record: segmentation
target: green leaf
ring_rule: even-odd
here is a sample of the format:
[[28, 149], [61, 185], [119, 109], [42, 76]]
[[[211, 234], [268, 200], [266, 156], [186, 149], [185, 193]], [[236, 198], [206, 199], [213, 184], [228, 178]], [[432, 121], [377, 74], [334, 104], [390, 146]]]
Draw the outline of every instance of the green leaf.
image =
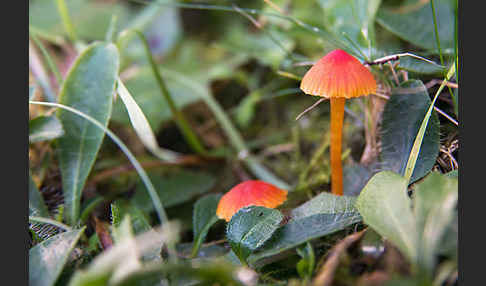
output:
[[121, 243], [125, 240], [133, 239], [134, 235], [133, 229], [132, 227], [131, 218], [129, 214], [125, 214], [122, 219], [120, 223], [117, 225], [113, 225], [112, 232], [112, 236], [113, 234], [115, 244], [120, 243]]
[[39, 116], [29, 121], [29, 143], [31, 143], [49, 140], [55, 139], [61, 137], [64, 133], [63, 127], [58, 119], [54, 116]]
[[436, 172], [433, 172], [422, 181], [416, 185], [413, 197], [414, 207], [414, 211], [417, 222], [417, 228], [420, 232], [421, 249], [419, 252], [419, 261], [429, 272], [433, 271], [436, 261], [436, 256], [439, 249], [441, 240], [457, 214], [456, 209], [458, 197], [458, 180]]
[[374, 42], [374, 26], [375, 16], [381, 4], [381, 0], [320, 0], [319, 2], [324, 12], [324, 24], [339, 34], [345, 33], [354, 43], [349, 45], [354, 49], [354, 53], [360, 55], [360, 50], [362, 52], [369, 49], [369, 41]]
[[287, 224], [279, 228], [261, 250], [251, 255], [248, 260], [253, 265], [259, 265], [266, 262], [261, 260], [268, 257], [273, 256], [307, 242], [313, 239], [327, 235], [341, 230], [350, 225], [361, 221], [361, 217], [354, 205], [356, 199], [354, 197], [338, 196], [329, 193], [323, 192], [307, 202], [296, 208], [290, 214], [291, 219]]
[[443, 66], [430, 63], [411, 57], [401, 57], [399, 63], [397, 67], [399, 69], [403, 69], [407, 71], [416, 73], [420, 74], [435, 75], [439, 75], [444, 74], [447, 70], [447, 68]]
[[381, 167], [377, 161], [369, 165], [364, 165], [356, 164], [345, 166], [343, 170], [343, 194], [347, 196], [358, 196], [361, 191], [368, 181]]
[[260, 91], [255, 91], [246, 96], [239, 104], [236, 110], [236, 121], [240, 126], [245, 128], [249, 125], [255, 114], [256, 108], [257, 103], [259, 102], [262, 95]]
[[242, 55], [255, 58], [264, 65], [268, 65], [275, 69], [277, 69], [283, 60], [289, 57], [288, 53], [295, 45], [293, 39], [289, 37], [287, 33], [282, 32], [271, 26], [265, 28], [262, 33], [252, 33], [248, 30], [248, 26], [239, 24], [228, 27], [229, 31], [225, 35], [220, 44], [228, 50], [237, 52]]
[[455, 73], [455, 65], [451, 65], [451, 66], [444, 80], [441, 84], [428, 108], [426, 113], [423, 119], [413, 144], [405, 170], [404, 176], [408, 182], [410, 182], [414, 171], [416, 167], [416, 165], [419, 155], [426, 133], [428, 125], [434, 110], [434, 105], [439, 95], [445, 86], [445, 84]]
[[83, 228], [62, 233], [52, 237], [38, 244], [29, 250], [29, 285], [34, 286], [45, 286], [54, 285], [62, 271], [67, 261], [72, 250], [73, 250], [85, 228]]
[[135, 237], [131, 236], [129, 215], [120, 223], [120, 228], [124, 229], [123, 233], [125, 234], [119, 242], [109, 249], [104, 251], [93, 260], [87, 267], [77, 270], [72, 277], [69, 283], [70, 286], [96, 286], [115, 285], [130, 277], [135, 273], [144, 269], [139, 261], [142, 256], [152, 252], [154, 248], [159, 247], [166, 243], [173, 243], [172, 240], [178, 234], [179, 230], [178, 224], [171, 222], [164, 223], [161, 228], [154, 229], [143, 233]]
[[132, 227], [133, 233], [136, 234], [142, 233], [151, 230], [152, 228], [149, 222], [149, 220], [143, 212], [133, 205], [133, 203], [129, 200], [119, 199], [112, 203], [111, 208], [112, 212], [112, 216], [114, 219], [112, 225], [117, 228], [121, 222], [126, 216], [130, 216], [130, 219]]
[[273, 236], [260, 251], [253, 254], [248, 258], [248, 262], [253, 266], [260, 266], [266, 262], [262, 259], [273, 256], [307, 242], [313, 239], [328, 235], [343, 229], [353, 224], [361, 221], [361, 217], [357, 211], [348, 211], [350, 212], [334, 213], [336, 214], [327, 213], [311, 215], [297, 220], [291, 220], [285, 225], [276, 230]]
[[[164, 98], [160, 93], [159, 88], [151, 70], [147, 68], [142, 70], [136, 77], [126, 80], [125, 83], [126, 87], [130, 92], [135, 102], [145, 115], [152, 130], [156, 132], [160, 129], [162, 123], [172, 118], [172, 113]], [[173, 98], [175, 105], [179, 110], [184, 107], [201, 99], [197, 93], [192, 92], [179, 82], [168, 79], [166, 83], [168, 89]], [[114, 106], [113, 120], [126, 125], [130, 125], [130, 117], [122, 101], [117, 101]]]
[[[205, 172], [199, 171], [198, 172], [185, 170], [181, 170], [163, 175], [156, 172], [149, 173], [149, 176], [164, 206], [167, 207], [178, 205], [187, 201], [198, 195], [208, 192], [213, 187], [216, 182], [215, 178], [210, 174]], [[154, 208], [150, 198], [144, 189], [144, 185], [140, 182], [137, 186], [135, 194], [131, 201], [140, 209], [146, 212], [151, 212]]]
[[170, 151], [160, 148], [158, 144], [154, 133], [148, 122], [146, 117], [121, 80], [118, 80], [118, 84], [117, 93], [120, 97], [126, 108], [130, 121], [138, 136], [144, 145], [148, 149], [156, 156], [160, 159], [166, 161], [172, 161], [176, 159], [176, 154]]
[[[392, 91], [392, 95], [386, 104], [383, 113], [383, 119], [381, 131], [381, 141], [382, 145], [381, 158], [383, 165], [383, 169], [390, 170], [403, 175], [405, 171], [411, 150], [423, 119], [426, 114], [431, 102], [425, 87], [421, 81], [417, 80], [410, 80], [403, 83], [397, 88]], [[433, 112], [426, 130], [412, 177], [410, 182], [414, 182], [427, 174], [433, 166], [439, 153], [439, 121], [436, 113]]]
[[338, 196], [327, 192], [323, 192], [318, 195], [305, 203], [296, 208], [292, 210], [290, 215], [292, 220], [297, 220], [314, 215], [319, 214], [336, 214], [350, 212], [356, 212], [354, 205], [356, 198], [347, 196]]
[[227, 238], [231, 245], [232, 249], [242, 262], [244, 264], [250, 253], [261, 247], [272, 235], [278, 227], [284, 216], [278, 210], [257, 206], [249, 206], [241, 209], [232, 217], [227, 226], [226, 234]]
[[[410, 42], [419, 47], [429, 50], [433, 52], [437, 52], [437, 46], [434, 28], [433, 16], [430, 3], [428, 1], [424, 2], [412, 1], [408, 0], [399, 7], [389, 8], [383, 7], [378, 11], [376, 21], [386, 29], [403, 39]], [[443, 50], [448, 50], [451, 54], [454, 46], [454, 0], [434, 0], [436, 13], [440, 43]]]
[[315, 255], [312, 246], [308, 241], [305, 246], [306, 247], [297, 248], [297, 252], [302, 259], [298, 262], [296, 267], [300, 277], [304, 279], [310, 279], [312, 276], [314, 270], [315, 264]]
[[49, 213], [42, 196], [37, 187], [31, 176], [30, 171], [29, 174], [29, 216], [48, 217], [49, 217]]
[[417, 237], [416, 221], [411, 208], [411, 201], [407, 194], [407, 180], [398, 174], [388, 171], [382, 171], [373, 176], [362, 191], [357, 199], [356, 206], [363, 218], [364, 222], [384, 237], [396, 245], [412, 262], [416, 261], [418, 244]]
[[[106, 127], [110, 117], [112, 106], [112, 102], [119, 65], [119, 57], [117, 49], [113, 44], [95, 43], [84, 50], [79, 56], [71, 68], [61, 88], [59, 103], [72, 107], [94, 118]], [[66, 221], [71, 224], [75, 224], [79, 217], [81, 192], [94, 162], [104, 136], [104, 132], [83, 118], [64, 110], [58, 110], [57, 115], [65, 131], [65, 135], [59, 139], [59, 157], [66, 208]]]
[[194, 206], [193, 217], [193, 223], [194, 243], [192, 255], [193, 257], [197, 256], [200, 246], [204, 241], [211, 226], [215, 224], [219, 219], [216, 214], [217, 207], [222, 194], [210, 194], [201, 198], [196, 202]]

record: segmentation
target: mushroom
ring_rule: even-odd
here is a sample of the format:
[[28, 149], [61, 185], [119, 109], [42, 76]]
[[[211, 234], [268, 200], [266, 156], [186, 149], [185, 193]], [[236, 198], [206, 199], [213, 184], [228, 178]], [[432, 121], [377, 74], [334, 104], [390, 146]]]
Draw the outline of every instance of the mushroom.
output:
[[343, 181], [341, 155], [342, 149], [342, 130], [344, 114], [344, 107], [346, 99], [375, 93], [377, 87], [376, 82], [371, 72], [355, 58], [343, 50], [337, 49], [332, 51], [323, 57], [311, 67], [303, 77], [300, 88], [307, 94], [324, 97], [330, 99], [331, 133], [330, 151], [331, 161], [331, 193], [338, 195], [343, 195]]
[[242, 208], [253, 205], [256, 206], [261, 206], [269, 208], [274, 208], [282, 204], [287, 198], [287, 191], [278, 188], [272, 184], [257, 180], [247, 180], [235, 186], [220, 199], [216, 213], [219, 218], [224, 219], [228, 222], [235, 213]]

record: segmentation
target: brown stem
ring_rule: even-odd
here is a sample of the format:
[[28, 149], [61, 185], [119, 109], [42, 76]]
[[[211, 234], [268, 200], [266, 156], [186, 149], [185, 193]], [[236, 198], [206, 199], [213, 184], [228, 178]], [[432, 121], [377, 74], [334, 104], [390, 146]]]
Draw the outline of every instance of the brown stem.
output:
[[330, 98], [331, 114], [331, 130], [330, 128], [331, 136], [330, 140], [331, 166], [331, 190], [333, 194], [338, 195], [343, 195], [343, 184], [342, 163], [341, 159], [342, 147], [342, 133], [344, 113], [344, 109], [346, 98]]
[[334, 246], [330, 251], [326, 262], [321, 267], [312, 284], [314, 286], [323, 286], [332, 285], [333, 280], [335, 272], [339, 264], [341, 257], [349, 247], [361, 238], [365, 234], [366, 229], [359, 232], [354, 233], [346, 237]]

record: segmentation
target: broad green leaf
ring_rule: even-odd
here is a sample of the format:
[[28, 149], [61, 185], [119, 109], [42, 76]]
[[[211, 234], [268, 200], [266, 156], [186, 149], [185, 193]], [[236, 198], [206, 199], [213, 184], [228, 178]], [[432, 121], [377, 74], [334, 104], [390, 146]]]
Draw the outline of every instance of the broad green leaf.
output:
[[211, 226], [215, 224], [219, 219], [216, 214], [217, 207], [222, 194], [210, 194], [201, 198], [196, 202], [194, 206], [193, 217], [193, 223], [194, 243], [192, 255], [193, 257], [197, 256], [200, 246], [204, 241], [209, 230]]
[[[165, 208], [183, 203], [193, 198], [198, 195], [208, 192], [214, 185], [216, 181], [214, 177], [210, 174], [205, 172], [199, 171], [198, 172], [185, 170], [181, 170], [163, 175], [156, 172], [149, 173], [149, 176]], [[131, 202], [142, 211], [149, 212], [154, 209], [153, 204], [144, 188], [144, 186], [141, 182], [137, 185], [135, 194]]]
[[437, 253], [441, 255], [455, 259], [457, 259], [458, 253], [458, 214], [456, 209], [453, 220], [446, 229], [444, 234], [440, 241], [437, 249]]
[[[381, 158], [383, 165], [383, 169], [391, 170], [399, 174], [404, 174], [411, 150], [420, 127], [430, 105], [431, 101], [425, 87], [421, 81], [417, 80], [410, 80], [403, 83], [397, 88], [392, 91], [392, 95], [385, 105], [381, 130], [381, 141], [382, 145]], [[411, 182], [418, 180], [427, 174], [433, 166], [439, 153], [439, 121], [436, 113], [433, 112], [426, 130], [412, 177]]]
[[347, 196], [338, 196], [327, 192], [323, 192], [318, 195], [305, 203], [296, 208], [291, 211], [290, 215], [292, 220], [297, 220], [314, 215], [319, 214], [336, 214], [350, 212], [356, 212], [354, 205], [356, 198]]
[[32, 143], [42, 141], [55, 139], [62, 136], [64, 133], [63, 127], [59, 121], [55, 116], [39, 116], [29, 121], [29, 143]]
[[399, 69], [403, 69], [407, 71], [416, 73], [420, 74], [435, 75], [439, 75], [443, 74], [447, 71], [446, 67], [430, 63], [411, 57], [401, 57], [399, 63], [397, 67]]
[[248, 262], [253, 266], [259, 266], [266, 263], [263, 258], [274, 256], [282, 252], [296, 247], [313, 239], [325, 236], [336, 232], [361, 221], [361, 217], [357, 211], [353, 211], [349, 212], [338, 213], [332, 214], [328, 213], [311, 215], [297, 220], [291, 220], [285, 225], [277, 229], [272, 237], [264, 246], [261, 250], [253, 254], [248, 258]]
[[155, 135], [152, 130], [144, 114], [125, 86], [121, 80], [118, 80], [118, 84], [117, 93], [122, 100], [128, 113], [130, 121], [138, 136], [144, 145], [146, 147], [156, 156], [160, 159], [166, 161], [171, 161], [175, 160], [176, 156], [174, 152], [160, 148], [157, 142]]
[[418, 241], [416, 224], [416, 220], [412, 212], [411, 205], [411, 201], [407, 194], [407, 180], [398, 174], [388, 171], [383, 171], [374, 175], [367, 184], [358, 197], [356, 206], [363, 218], [363, 221], [385, 238], [388, 239], [398, 247], [412, 262], [416, 262]]
[[30, 171], [29, 174], [29, 216], [31, 216], [48, 217], [49, 215], [48, 210], [42, 197], [42, 196], [37, 187], [31, 176]]
[[[72, 107], [88, 115], [107, 126], [111, 114], [112, 104], [112, 98], [114, 93], [119, 64], [119, 57], [117, 49], [113, 44], [95, 43], [86, 48], [79, 56], [71, 68], [61, 88], [59, 103]], [[66, 221], [70, 224], [75, 224], [79, 217], [81, 193], [88, 175], [94, 162], [104, 136], [104, 132], [90, 122], [73, 113], [63, 110], [58, 110], [57, 115], [65, 131], [64, 137], [59, 138], [59, 156], [66, 210]]]
[[73, 250], [85, 228], [83, 228], [62, 233], [52, 237], [38, 244], [29, 250], [29, 285], [34, 286], [47, 286], [54, 285], [62, 271], [67, 261], [72, 250]]
[[413, 197], [414, 207], [414, 211], [417, 223], [417, 229], [420, 233], [421, 250], [419, 252], [419, 261], [427, 270], [431, 271], [435, 268], [436, 256], [445, 233], [450, 226], [452, 221], [457, 214], [456, 209], [458, 197], [458, 180], [454, 178], [450, 178], [437, 172], [433, 172], [422, 181], [416, 185]]
[[272, 235], [278, 227], [284, 217], [279, 210], [256, 206], [251, 206], [240, 209], [231, 219], [228, 223], [226, 233], [227, 238], [231, 245], [232, 249], [244, 264], [250, 253], [261, 247]]
[[[414, 44], [422, 48], [437, 52], [437, 48], [432, 11], [429, 1], [423, 1], [409, 0], [404, 2], [401, 6], [395, 7], [381, 7], [378, 12], [376, 20], [381, 25], [388, 30], [401, 38]], [[436, 13], [438, 30], [442, 50], [448, 50], [451, 54], [454, 46], [454, 0], [434, 0]]]
[[378, 162], [376, 162], [369, 165], [363, 165], [357, 164], [345, 166], [343, 170], [343, 194], [347, 196], [358, 196], [361, 191], [373, 174], [379, 171], [380, 166]]
[[356, 199], [354, 197], [338, 196], [328, 193], [323, 192], [307, 202], [296, 208], [290, 214], [290, 221], [285, 225], [278, 228], [271, 239], [265, 245], [260, 251], [251, 255], [248, 260], [253, 265], [259, 265], [266, 262], [259, 261], [265, 258], [276, 255], [282, 252], [298, 246], [311, 240], [320, 237], [339, 231], [352, 224], [361, 221], [361, 217], [354, 205]]

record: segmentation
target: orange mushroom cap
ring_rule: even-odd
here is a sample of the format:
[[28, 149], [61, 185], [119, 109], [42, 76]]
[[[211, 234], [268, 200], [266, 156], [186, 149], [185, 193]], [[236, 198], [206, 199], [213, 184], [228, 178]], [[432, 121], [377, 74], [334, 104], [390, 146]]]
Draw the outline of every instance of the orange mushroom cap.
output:
[[357, 97], [376, 92], [377, 85], [372, 73], [362, 64], [357, 59], [340, 49], [335, 49], [323, 57], [309, 69], [302, 79], [300, 88], [307, 94], [320, 96], [328, 98], [334, 97], [349, 98]]
[[287, 198], [287, 191], [280, 189], [273, 185], [259, 180], [247, 180], [235, 186], [220, 199], [216, 213], [219, 218], [224, 219], [228, 222], [235, 213], [241, 208], [253, 205], [256, 206], [261, 206], [269, 208], [274, 208], [282, 204]]

